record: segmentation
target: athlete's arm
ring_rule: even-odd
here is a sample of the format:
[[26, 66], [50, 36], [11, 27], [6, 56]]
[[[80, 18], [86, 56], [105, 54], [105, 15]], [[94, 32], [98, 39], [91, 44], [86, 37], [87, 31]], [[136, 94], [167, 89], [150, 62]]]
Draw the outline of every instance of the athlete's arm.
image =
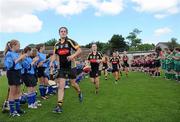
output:
[[81, 48], [78, 48], [75, 53], [67, 57], [68, 60], [71, 61], [75, 59], [73, 58], [76, 58], [79, 54], [80, 56], [81, 51], [82, 52]]
[[56, 60], [57, 54], [54, 53], [50, 59], [50, 67], [53, 67], [53, 62]]
[[33, 65], [39, 60], [39, 57], [36, 57], [32, 60], [34, 61], [30, 64]]
[[98, 52], [99, 56], [99, 59], [97, 59], [97, 62], [100, 63], [102, 62], [102, 57], [103, 57], [101, 53]]
[[26, 56], [26, 54], [22, 54], [22, 56], [21, 54], [19, 58], [15, 60], [15, 64], [19, 62], [25, 58]]

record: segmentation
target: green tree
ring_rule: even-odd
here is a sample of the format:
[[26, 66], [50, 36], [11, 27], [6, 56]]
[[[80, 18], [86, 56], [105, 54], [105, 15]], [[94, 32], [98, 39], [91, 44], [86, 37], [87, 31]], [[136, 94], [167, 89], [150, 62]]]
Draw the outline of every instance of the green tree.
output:
[[136, 28], [131, 32], [129, 34], [126, 38], [127, 39], [130, 41], [130, 45], [131, 47], [135, 47], [136, 48], [140, 43], [141, 45], [141, 39], [136, 36], [139, 35], [142, 31]]
[[171, 38], [171, 39], [168, 43], [168, 48], [173, 49], [176, 47], [180, 46], [179, 45], [177, 41], [177, 38], [173, 38], [175, 37]]
[[92, 42], [88, 44], [84, 45], [86, 46], [82, 46], [80, 47], [91, 48], [91, 45], [94, 43], [97, 45], [98, 51], [101, 51], [102, 53], [106, 53], [106, 52], [110, 47], [108, 43], [100, 42], [101, 41], [96, 41], [96, 42]]
[[45, 43], [45, 46], [54, 46], [56, 43], [57, 41], [54, 37], [53, 39], [49, 40]]
[[116, 51], [115, 50], [119, 51], [123, 51], [128, 49], [129, 47], [127, 43], [125, 42], [125, 38], [121, 35], [115, 34], [117, 35], [113, 35], [111, 39], [110, 41], [109, 39], [109, 44], [112, 51]]
[[35, 48], [37, 46], [34, 44], [29, 44], [28, 46], [32, 48]]
[[141, 44], [137, 46], [137, 50], [140, 51], [147, 51], [155, 49], [155, 45], [154, 44], [150, 44], [146, 43], [145, 44]]

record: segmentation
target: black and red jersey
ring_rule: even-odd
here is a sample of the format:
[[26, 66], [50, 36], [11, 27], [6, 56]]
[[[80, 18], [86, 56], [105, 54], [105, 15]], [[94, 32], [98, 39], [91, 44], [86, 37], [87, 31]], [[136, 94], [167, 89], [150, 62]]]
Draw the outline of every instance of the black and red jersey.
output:
[[90, 52], [87, 58], [89, 60], [91, 67], [92, 70], [99, 70], [99, 62], [96, 60], [101, 60], [102, 58], [102, 54], [100, 52], [96, 52], [96, 53], [91, 52], [91, 54]]
[[71, 63], [71, 61], [69, 61], [68, 62], [67, 57], [71, 55], [72, 51], [76, 51], [79, 47], [80, 49], [80, 47], [76, 42], [71, 39], [67, 37], [63, 43], [61, 43], [61, 39], [58, 40], [60, 41], [56, 43], [54, 47], [54, 53], [58, 55], [59, 56], [60, 68], [72, 68]]
[[120, 55], [116, 56], [120, 59], [118, 60], [121, 60], [121, 56]]
[[127, 55], [123, 55], [123, 62], [128, 62], [128, 56]]
[[108, 58], [106, 57], [105, 56], [103, 62], [102, 60], [103, 66], [107, 66], [108, 64]]
[[119, 67], [119, 65], [120, 59], [117, 57], [113, 57], [110, 59], [111, 65], [112, 63], [112, 68], [115, 69]]

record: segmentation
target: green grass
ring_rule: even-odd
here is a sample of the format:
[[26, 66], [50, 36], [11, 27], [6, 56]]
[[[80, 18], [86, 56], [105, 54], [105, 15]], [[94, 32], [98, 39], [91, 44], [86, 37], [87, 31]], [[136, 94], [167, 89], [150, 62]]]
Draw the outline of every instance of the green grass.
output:
[[[64, 110], [62, 114], [55, 114], [51, 112], [56, 103], [57, 96], [52, 96], [47, 100], [42, 102], [43, 106], [35, 110], [31, 110], [27, 109], [27, 105], [22, 106], [26, 111], [27, 113], [21, 117], [11, 118], [8, 117], [8, 114], [4, 114], [0, 113], [0, 122], [7, 122], [11, 121], [18, 122], [34, 122], [38, 121], [45, 122], [180, 122], [180, 84], [175, 81], [168, 81], [161, 78], [152, 78], [141, 73], [135, 73], [131, 72], [128, 79], [124, 75], [117, 85], [113, 83], [114, 79], [111, 77], [107, 81], [103, 79], [103, 75], [101, 78], [100, 90], [99, 94], [95, 95], [93, 91], [93, 87], [88, 78], [81, 82], [80, 86], [83, 91], [84, 95], [84, 99], [83, 103], [79, 103], [77, 96], [73, 88], [65, 90], [65, 97], [63, 109]], [[3, 102], [7, 92], [7, 82], [5, 77], [0, 77], [0, 103]]]

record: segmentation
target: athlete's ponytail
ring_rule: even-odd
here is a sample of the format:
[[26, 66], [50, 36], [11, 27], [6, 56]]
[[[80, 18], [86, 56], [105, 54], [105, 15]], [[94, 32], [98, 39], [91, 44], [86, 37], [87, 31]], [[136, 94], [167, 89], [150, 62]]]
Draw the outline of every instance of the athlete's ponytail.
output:
[[10, 46], [10, 42], [11, 41], [7, 42], [3, 55], [5, 56], [6, 55], [9, 50], [10, 52], [11, 47]]

